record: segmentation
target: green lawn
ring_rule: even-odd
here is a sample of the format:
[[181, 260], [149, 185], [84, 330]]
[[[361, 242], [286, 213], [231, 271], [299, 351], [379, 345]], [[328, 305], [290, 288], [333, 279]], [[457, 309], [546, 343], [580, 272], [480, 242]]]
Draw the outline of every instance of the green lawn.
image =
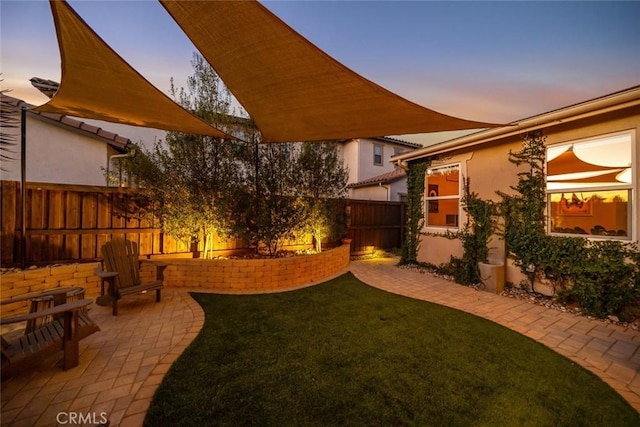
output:
[[486, 320], [448, 308], [391, 294], [365, 285], [349, 274], [320, 285], [286, 293], [249, 296], [193, 294], [206, 313], [206, 321], [201, 333], [173, 365], [155, 394], [144, 424], [150, 426], [180, 425], [277, 426], [396, 426], [400, 425], [433, 426], [640, 426], [640, 415], [607, 385], [594, 375], [536, 342]]

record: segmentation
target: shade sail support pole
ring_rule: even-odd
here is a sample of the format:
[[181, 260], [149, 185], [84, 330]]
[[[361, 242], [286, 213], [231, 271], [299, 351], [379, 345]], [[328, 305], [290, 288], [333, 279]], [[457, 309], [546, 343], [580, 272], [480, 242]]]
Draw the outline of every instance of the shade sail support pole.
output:
[[20, 241], [19, 243], [20, 247], [20, 265], [22, 269], [26, 268], [26, 114], [27, 110], [25, 106], [21, 106], [21, 184], [20, 217], [21, 222]]

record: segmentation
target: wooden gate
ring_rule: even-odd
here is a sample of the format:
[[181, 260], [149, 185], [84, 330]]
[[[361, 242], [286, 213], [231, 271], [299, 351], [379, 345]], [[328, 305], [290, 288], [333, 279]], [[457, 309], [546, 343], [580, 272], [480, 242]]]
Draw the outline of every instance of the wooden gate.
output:
[[375, 201], [349, 200], [347, 205], [349, 220], [347, 235], [352, 239], [351, 250], [353, 254], [370, 253], [374, 250], [379, 249], [389, 250], [396, 248], [401, 248], [404, 241], [406, 218], [406, 202]]

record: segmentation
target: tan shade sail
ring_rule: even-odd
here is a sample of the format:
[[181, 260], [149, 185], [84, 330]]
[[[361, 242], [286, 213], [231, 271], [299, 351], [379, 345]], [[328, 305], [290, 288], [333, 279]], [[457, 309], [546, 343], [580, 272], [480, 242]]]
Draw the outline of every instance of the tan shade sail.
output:
[[419, 133], [492, 127], [498, 125], [461, 119], [436, 112], [413, 103], [373, 83], [347, 68], [317, 48], [256, 1], [179, 1], [159, 0], [211, 65], [254, 120], [266, 141], [305, 141]]
[[62, 114], [130, 125], [221, 137], [230, 137], [189, 112], [174, 102], [147, 81], [106, 44], [75, 12], [65, 1], [52, 0], [50, 2], [61, 53], [62, 69], [62, 77], [59, 89], [49, 102], [35, 109], [38, 111]]

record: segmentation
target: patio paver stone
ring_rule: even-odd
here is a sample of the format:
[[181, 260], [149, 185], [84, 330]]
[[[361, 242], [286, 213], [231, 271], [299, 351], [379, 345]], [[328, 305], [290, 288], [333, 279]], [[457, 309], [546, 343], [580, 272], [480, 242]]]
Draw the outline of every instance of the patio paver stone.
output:
[[[105, 412], [112, 427], [141, 426], [154, 393], [170, 366], [198, 334], [204, 323], [204, 314], [201, 308], [189, 295], [190, 288], [168, 288], [163, 291], [162, 301], [157, 304], [151, 294], [132, 296], [121, 301], [117, 318], [111, 315], [111, 307], [91, 306], [90, 315], [102, 330], [81, 341], [80, 366], [64, 372], [54, 363], [44, 364], [31, 372], [25, 372], [3, 381], [1, 396], [1, 426], [57, 426], [56, 417], [62, 412], [94, 413], [99, 421], [101, 412]], [[527, 302], [479, 291], [419, 272], [395, 267], [397, 258], [353, 261], [348, 268], [355, 276], [371, 286], [402, 295], [448, 306], [480, 316], [512, 329], [541, 343], [570, 358], [602, 378], [624, 397], [640, 413], [640, 332], [635, 330], [531, 304]]]

